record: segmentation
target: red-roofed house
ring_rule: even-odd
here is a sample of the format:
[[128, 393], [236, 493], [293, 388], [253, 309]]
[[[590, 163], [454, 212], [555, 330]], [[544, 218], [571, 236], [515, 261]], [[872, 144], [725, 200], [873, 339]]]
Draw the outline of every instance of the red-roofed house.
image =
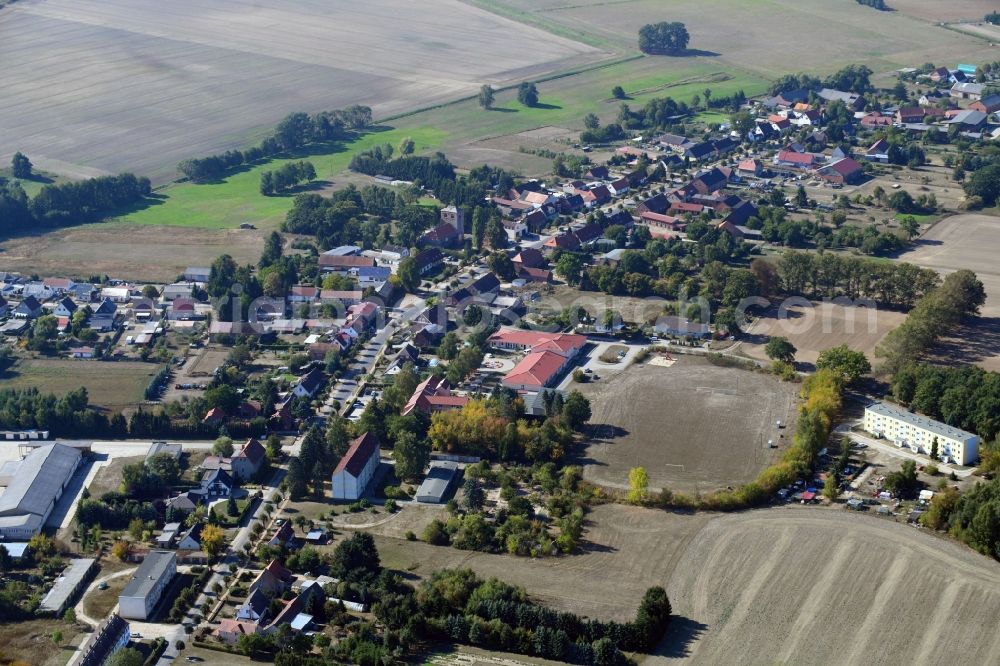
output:
[[379, 463], [379, 442], [375, 436], [367, 432], [352, 442], [348, 450], [335, 469], [332, 476], [332, 499], [347, 500], [357, 500], [363, 496], [366, 486], [370, 482]]
[[226, 618], [221, 620], [219, 625], [214, 633], [220, 641], [229, 645], [236, 645], [239, 641], [240, 637], [244, 635], [254, 635], [258, 633], [258, 623], [251, 621], [244, 621]]
[[251, 584], [248, 591], [251, 593], [259, 589], [269, 597], [279, 596], [290, 584], [294, 576], [292, 572], [283, 566], [275, 559], [270, 562]]
[[736, 171], [740, 177], [759, 177], [763, 170], [763, 165], [760, 160], [753, 158], [748, 158], [741, 161], [738, 165]]
[[233, 475], [241, 480], [248, 480], [254, 477], [260, 469], [266, 457], [266, 453], [264, 448], [256, 438], [250, 438], [236, 454], [231, 458], [231, 470]]
[[812, 167], [816, 160], [816, 155], [809, 153], [800, 153], [793, 150], [783, 149], [777, 155], [774, 160], [775, 165], [794, 168], [807, 169]]
[[845, 158], [831, 164], [823, 167], [818, 170], [819, 176], [826, 181], [838, 184], [852, 184], [857, 182], [863, 177], [863, 167], [857, 162], [850, 158]]
[[503, 378], [502, 383], [505, 387], [521, 391], [540, 391], [551, 385], [561, 372], [570, 362], [570, 358], [565, 357], [553, 351], [533, 351], [526, 356]]
[[544, 349], [557, 352], [564, 356], [571, 358], [577, 354], [586, 344], [586, 336], [573, 334], [555, 333], [550, 333], [503, 327], [489, 338], [491, 346], [500, 349], [519, 351], [539, 351]]
[[894, 121], [894, 117], [883, 115], [878, 112], [873, 112], [862, 117], [859, 124], [866, 129], [871, 129], [893, 125]]
[[676, 217], [649, 212], [645, 212], [640, 215], [640, 223], [648, 226], [651, 230], [656, 229], [670, 231], [683, 231], [685, 225], [680, 219]]
[[358, 268], [365, 267], [375, 267], [375, 261], [372, 257], [348, 255], [344, 256], [340, 255], [320, 254], [318, 262], [321, 270], [325, 272], [334, 272], [340, 274], [347, 274]]
[[452, 394], [447, 379], [432, 376], [417, 386], [417, 387], [402, 411], [402, 415], [407, 415], [415, 411], [419, 411], [425, 414], [462, 408], [469, 402], [469, 398], [462, 396], [456, 396]]

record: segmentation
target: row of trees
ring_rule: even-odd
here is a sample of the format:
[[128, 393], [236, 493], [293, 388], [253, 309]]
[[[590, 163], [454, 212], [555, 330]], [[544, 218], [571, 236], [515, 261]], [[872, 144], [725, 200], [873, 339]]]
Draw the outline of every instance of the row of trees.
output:
[[940, 286], [922, 296], [910, 312], [903, 324], [890, 332], [875, 352], [885, 359], [884, 369], [892, 374], [919, 360], [941, 336], [948, 332], [968, 317], [977, 315], [985, 300], [985, 291], [982, 283], [972, 271], [964, 269], [948, 275]]
[[314, 165], [308, 161], [298, 161], [284, 164], [274, 171], [266, 170], [261, 173], [260, 186], [261, 194], [268, 196], [280, 193], [301, 183], [312, 181], [317, 177]]
[[814, 76], [802, 73], [782, 75], [770, 86], [770, 94], [775, 95], [785, 92], [801, 89], [812, 91], [825, 87], [862, 94], [871, 92], [875, 89], [870, 80], [873, 71], [865, 65], [849, 65], [822, 80]]
[[151, 193], [150, 181], [146, 178], [139, 178], [129, 172], [114, 176], [104, 176], [80, 181], [45, 185], [30, 201], [18, 182], [10, 182], [0, 179], [0, 235], [9, 235], [42, 228], [58, 228], [93, 221], [106, 214], [141, 201]]
[[787, 251], [777, 260], [777, 267], [783, 289], [788, 293], [803, 295], [811, 298], [844, 296], [851, 299], [866, 298], [885, 306], [907, 308], [937, 287], [938, 278], [934, 271], [905, 263], [884, 263], [862, 258], [829, 253], [822, 254]]
[[370, 107], [355, 105], [344, 109], [322, 112], [311, 116], [302, 112], [290, 113], [275, 127], [274, 131], [257, 146], [241, 150], [233, 150], [205, 157], [185, 160], [178, 164], [178, 171], [197, 184], [216, 180], [244, 164], [253, 164], [265, 159], [300, 149], [310, 144], [327, 142], [345, 138], [351, 130], [362, 130], [372, 123], [372, 112]]

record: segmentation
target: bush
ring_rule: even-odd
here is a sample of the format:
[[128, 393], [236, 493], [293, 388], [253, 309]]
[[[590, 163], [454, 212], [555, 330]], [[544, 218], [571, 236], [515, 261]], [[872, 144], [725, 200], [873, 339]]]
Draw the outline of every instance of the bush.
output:
[[925, 466], [924, 471], [927, 475], [931, 476], [935, 476], [939, 473], [939, 469], [936, 464], [930, 463]]

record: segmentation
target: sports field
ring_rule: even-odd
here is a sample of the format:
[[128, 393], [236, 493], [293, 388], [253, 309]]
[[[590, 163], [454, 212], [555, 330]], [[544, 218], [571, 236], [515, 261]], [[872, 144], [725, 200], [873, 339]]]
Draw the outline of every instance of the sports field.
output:
[[[584, 453], [585, 478], [602, 485], [627, 489], [629, 470], [637, 465], [646, 468], [651, 488], [667, 487], [688, 493], [705, 493], [751, 480], [790, 444], [794, 424], [797, 387], [760, 373], [715, 366], [702, 358], [679, 355], [669, 368], [649, 364], [630, 367], [627, 372], [580, 386], [580, 390], [592, 401], [591, 439]], [[789, 427], [779, 431], [775, 421], [792, 422]], [[775, 450], [767, 447], [769, 438], [779, 445]]]
[[91, 404], [110, 409], [118, 409], [142, 401], [144, 389], [160, 367], [153, 363], [129, 362], [104, 362], [92, 360], [58, 359], [21, 359], [0, 375], [4, 387], [17, 389], [36, 388], [43, 393], [54, 393], [60, 396], [81, 387], [86, 387]]
[[162, 182], [181, 159], [241, 146], [292, 111], [316, 111], [356, 104], [371, 105], [377, 118], [474, 94], [482, 83], [507, 84], [606, 57], [606, 53], [452, 0], [414, 3], [406, 0], [369, 0], [363, 4], [344, 0], [274, 0], [265, 4], [246, 0], [220, 0], [209, 4], [192, 0], [21, 0], [0, 12], [0, 90], [0, 162], [7, 162], [15, 149], [24, 152], [41, 168], [76, 176], [129, 169]]

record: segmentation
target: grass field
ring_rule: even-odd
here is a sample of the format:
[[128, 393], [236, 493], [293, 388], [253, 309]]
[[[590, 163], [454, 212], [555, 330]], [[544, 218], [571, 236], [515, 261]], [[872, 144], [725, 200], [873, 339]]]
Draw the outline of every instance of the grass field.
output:
[[106, 362], [82, 360], [21, 359], [4, 372], [1, 379], [5, 387], [19, 389], [36, 388], [41, 392], [62, 395], [82, 386], [87, 388], [91, 404], [107, 408], [118, 408], [142, 401], [145, 388], [158, 369], [157, 364], [136, 362]]
[[[671, 367], [646, 365], [630, 367], [626, 373], [579, 388], [592, 401], [591, 440], [584, 453], [585, 478], [602, 485], [627, 489], [629, 470], [637, 465], [646, 468], [650, 487], [704, 493], [751, 480], [790, 444], [790, 435], [781, 440], [774, 422], [795, 420], [796, 387], [763, 374], [715, 366], [697, 357], [679, 356]], [[774, 439], [780, 448], [768, 449], [767, 439]]]
[[888, 332], [900, 325], [905, 318], [905, 313], [885, 309], [848, 306], [830, 303], [813, 302], [809, 305], [790, 305], [784, 314], [775, 309], [763, 316], [750, 327], [739, 347], [739, 351], [755, 359], [769, 360], [764, 350], [770, 336], [784, 336], [797, 348], [795, 359], [798, 363], [814, 364], [820, 352], [845, 343], [855, 350], [864, 352], [874, 364], [875, 360], [874, 353], [875, 348]]
[[275, 169], [286, 163], [305, 159], [313, 163], [317, 172], [316, 188], [334, 185], [336, 176], [346, 169], [355, 154], [380, 144], [389, 143], [395, 148], [404, 137], [412, 138], [419, 152], [429, 151], [440, 145], [446, 135], [445, 131], [426, 128], [415, 128], [408, 130], [390, 129], [370, 132], [348, 143], [306, 151], [292, 158], [274, 160], [246, 169], [228, 177], [219, 183], [197, 184], [187, 182], [171, 184], [157, 191], [159, 202], [122, 217], [122, 221], [132, 224], [193, 227], [207, 229], [232, 229], [247, 221], [261, 229], [272, 229], [278, 226], [291, 206], [294, 194], [267, 197], [259, 193], [260, 175], [262, 171]]
[[942, 361], [975, 363], [989, 370], [1000, 371], [1000, 270], [995, 259], [1000, 248], [1000, 217], [983, 214], [963, 214], [949, 217], [939, 222], [921, 237], [914, 249], [902, 255], [900, 260], [936, 270], [944, 275], [960, 269], [973, 270], [984, 285], [988, 299], [981, 310], [981, 317], [939, 346], [937, 355]]

